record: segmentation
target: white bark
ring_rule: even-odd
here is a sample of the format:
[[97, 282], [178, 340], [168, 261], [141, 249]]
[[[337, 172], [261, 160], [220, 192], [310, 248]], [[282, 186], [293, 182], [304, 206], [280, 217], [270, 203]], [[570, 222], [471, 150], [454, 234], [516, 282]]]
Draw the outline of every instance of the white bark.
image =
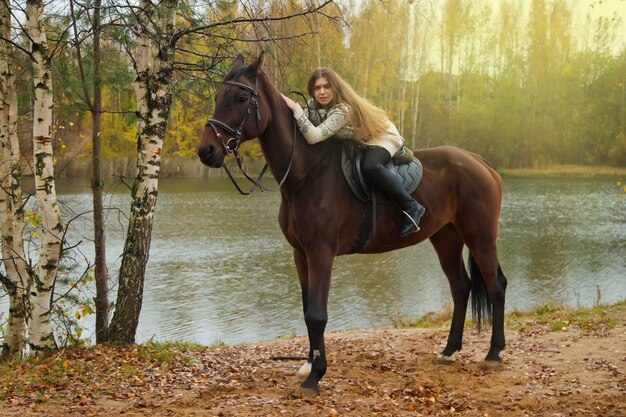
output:
[[[20, 153], [17, 132], [17, 103], [16, 80], [10, 63], [11, 49], [8, 43], [0, 41], [0, 211], [2, 234], [2, 259], [5, 266], [6, 276], [2, 278], [2, 283], [9, 296], [9, 315], [2, 348], [2, 358], [9, 359], [22, 356], [26, 330], [26, 319], [28, 312], [27, 288], [28, 274], [23, 245], [24, 216], [20, 178], [20, 168], [19, 163]], [[10, 39], [10, 11], [7, 4], [3, 2], [0, 5], [0, 24], [2, 36], [6, 39]]]
[[174, 52], [174, 45], [170, 43], [174, 32], [177, 0], [166, 0], [161, 2], [158, 10], [147, 0], [141, 0], [137, 30], [137, 42], [134, 56], [136, 73], [135, 88], [137, 99], [137, 132], [138, 150], [137, 173], [133, 188], [130, 220], [119, 277], [119, 287], [115, 312], [109, 329], [111, 341], [121, 343], [133, 343], [142, 303], [143, 285], [151, 238], [152, 227], [158, 192], [161, 156], [171, 103], [171, 89]]
[[39, 259], [34, 271], [30, 293], [32, 306], [29, 330], [29, 341], [32, 351], [38, 351], [56, 348], [51, 325], [51, 303], [61, 252], [63, 227], [56, 195], [53, 165], [52, 132], [52, 112], [53, 102], [50, 66], [43, 16], [44, 7], [41, 0], [28, 0], [26, 11], [26, 30], [31, 43], [31, 51], [33, 63], [34, 85], [33, 134], [34, 172], [36, 194], [42, 218], [41, 245]]

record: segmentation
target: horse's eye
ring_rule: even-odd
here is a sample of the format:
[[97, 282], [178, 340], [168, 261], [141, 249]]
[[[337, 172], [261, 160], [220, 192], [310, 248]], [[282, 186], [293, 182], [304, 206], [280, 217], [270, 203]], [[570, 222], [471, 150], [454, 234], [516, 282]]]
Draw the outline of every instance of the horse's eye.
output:
[[242, 102], [244, 102], [248, 100], [248, 97], [244, 95], [237, 97], [237, 101], [241, 103]]

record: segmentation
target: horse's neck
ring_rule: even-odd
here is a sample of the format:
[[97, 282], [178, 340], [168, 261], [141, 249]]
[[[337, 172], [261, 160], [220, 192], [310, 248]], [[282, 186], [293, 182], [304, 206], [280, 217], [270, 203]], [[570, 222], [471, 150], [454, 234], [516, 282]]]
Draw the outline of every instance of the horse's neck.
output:
[[285, 116], [281, 115], [277, 117], [274, 111], [271, 124], [270, 123], [260, 139], [261, 147], [269, 167], [277, 181], [284, 181], [284, 188], [295, 187], [301, 186], [307, 169], [310, 164], [307, 152], [304, 152], [303, 147], [307, 146], [293, 122], [293, 116], [288, 113]]
[[325, 151], [328, 147], [323, 144], [319, 144], [312, 147], [306, 143], [296, 126], [292, 111], [287, 108], [279, 94], [267, 94], [269, 104], [271, 108], [271, 119], [269, 124], [260, 139], [262, 149], [266, 160], [276, 180], [281, 181], [289, 169], [289, 172], [284, 183], [283, 189], [294, 189], [298, 190], [306, 186], [311, 180], [311, 173], [332, 162]]

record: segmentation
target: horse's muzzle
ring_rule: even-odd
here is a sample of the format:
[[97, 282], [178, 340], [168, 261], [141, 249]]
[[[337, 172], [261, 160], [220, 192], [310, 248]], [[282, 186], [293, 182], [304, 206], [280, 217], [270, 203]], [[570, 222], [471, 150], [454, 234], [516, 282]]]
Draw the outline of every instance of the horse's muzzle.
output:
[[212, 144], [204, 144], [198, 148], [197, 153], [200, 160], [204, 165], [213, 168], [220, 168], [223, 164], [224, 158], [224, 154]]

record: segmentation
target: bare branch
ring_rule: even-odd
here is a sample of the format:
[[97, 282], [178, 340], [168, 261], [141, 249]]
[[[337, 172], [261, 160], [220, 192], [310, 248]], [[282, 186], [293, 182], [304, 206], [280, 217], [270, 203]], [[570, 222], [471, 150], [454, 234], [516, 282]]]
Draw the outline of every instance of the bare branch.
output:
[[319, 6], [296, 13], [284, 16], [272, 17], [267, 16], [262, 18], [245, 18], [239, 17], [230, 20], [217, 22], [180, 31], [174, 35], [170, 41], [170, 44], [174, 44], [181, 38], [190, 34], [196, 33], [223, 26], [231, 26], [248, 23], [269, 22], [275, 22], [287, 20], [319, 12], [328, 5], [335, 2], [333, 0], [327, 0]]
[[72, 23], [74, 34], [74, 45], [76, 49], [76, 53], [80, 76], [84, 95], [84, 99], [89, 109], [93, 114], [94, 108], [87, 86], [80, 44], [79, 45], [78, 41], [77, 18], [74, 9], [74, 0], [70, 0], [70, 8]]

